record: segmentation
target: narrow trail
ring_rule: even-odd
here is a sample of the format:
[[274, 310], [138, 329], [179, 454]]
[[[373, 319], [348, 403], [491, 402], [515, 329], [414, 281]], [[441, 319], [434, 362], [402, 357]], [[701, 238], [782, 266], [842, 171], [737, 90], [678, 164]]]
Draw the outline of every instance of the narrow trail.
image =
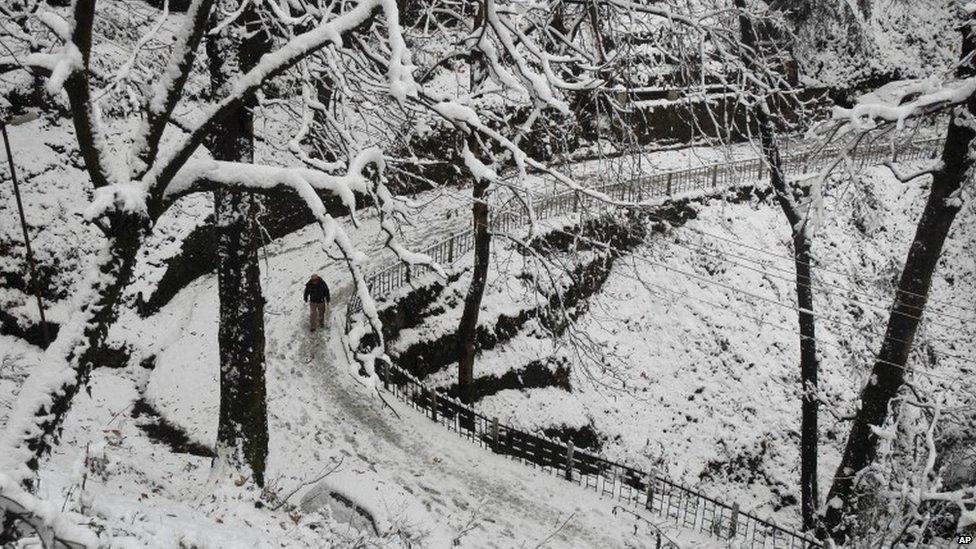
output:
[[[341, 350], [344, 321], [344, 303], [353, 290], [349, 284], [337, 289], [326, 339], [300, 338], [295, 351], [306, 358], [319, 399], [312, 404], [318, 409], [313, 416], [327, 427], [344, 457], [343, 467], [362, 488], [373, 486], [388, 492], [394, 502], [403, 495], [422, 501], [426, 511], [444, 532], [432, 532], [425, 546], [437, 547], [438, 540], [452, 540], [472, 520], [473, 530], [460, 538], [461, 546], [484, 547], [542, 546], [549, 547], [645, 547], [653, 544], [645, 527], [635, 528], [633, 517], [612, 514], [613, 505], [594, 494], [553, 477], [541, 476], [530, 468], [482, 450], [429, 421], [404, 403], [387, 398], [388, 407], [353, 375], [350, 364]], [[333, 484], [327, 481], [311, 489], [303, 498], [305, 508], [317, 503]], [[664, 530], [673, 536], [680, 535], [674, 528]], [[705, 540], [688, 541], [700, 548]]]
[[[444, 429], [403, 403], [384, 395], [384, 399], [358, 375], [342, 350], [346, 306], [354, 291], [344, 263], [322, 258], [312, 226], [276, 244], [261, 262], [267, 300], [267, 357], [270, 448], [268, 476], [286, 490], [312, 480], [341, 460], [339, 468], [321, 481], [299, 492], [294, 500], [307, 514], [326, 505], [330, 491], [341, 491], [381, 516], [389, 532], [400, 528], [420, 537], [413, 547], [449, 548], [457, 540], [459, 547], [654, 547], [650, 528], [630, 514], [613, 514], [613, 503], [583, 489], [484, 450]], [[180, 335], [169, 343], [170, 348], [193, 349], [192, 361], [184, 355], [162, 359], [153, 375], [162, 384], [176, 379], [182, 384], [158, 388], [154, 395], [180, 395], [157, 399], [157, 405], [177, 423], [191, 415], [172, 407], [193, 408], [195, 416], [211, 417], [208, 410], [218, 402], [215, 346], [207, 340], [217, 327], [215, 283], [211, 276], [163, 311], [177, 319], [187, 318], [184, 307], [191, 306], [193, 322], [178, 321]], [[301, 301], [301, 289], [311, 270], [317, 270], [333, 287], [327, 328], [311, 335], [307, 328], [307, 309]], [[662, 531], [685, 546], [707, 548], [712, 541], [667, 525]], [[215, 425], [186, 423], [182, 424], [197, 440], [212, 440]], [[369, 251], [375, 228], [370, 221], [353, 234], [363, 249]], [[371, 253], [367, 269], [381, 264], [387, 258]], [[186, 389], [197, 384], [210, 388], [200, 396]], [[407, 238], [422, 238], [427, 229], [422, 224]], [[435, 210], [429, 216], [443, 215]]]

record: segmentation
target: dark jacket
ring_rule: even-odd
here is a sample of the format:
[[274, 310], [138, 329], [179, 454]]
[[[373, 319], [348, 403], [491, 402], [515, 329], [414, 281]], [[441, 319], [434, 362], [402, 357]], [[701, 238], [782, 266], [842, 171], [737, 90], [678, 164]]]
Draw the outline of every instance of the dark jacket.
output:
[[304, 295], [304, 301], [316, 303], [330, 302], [330, 296], [329, 289], [324, 280], [320, 279], [316, 281], [309, 280], [305, 286]]

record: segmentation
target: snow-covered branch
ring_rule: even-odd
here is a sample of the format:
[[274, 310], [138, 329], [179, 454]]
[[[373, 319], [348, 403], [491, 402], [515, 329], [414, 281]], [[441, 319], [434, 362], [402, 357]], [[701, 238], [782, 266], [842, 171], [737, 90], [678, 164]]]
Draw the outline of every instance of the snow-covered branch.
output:
[[152, 94], [147, 103], [147, 108], [139, 129], [133, 140], [131, 156], [131, 174], [134, 179], [141, 177], [152, 164], [158, 151], [159, 143], [173, 110], [180, 99], [195, 58], [201, 40], [207, 27], [210, 12], [213, 6], [213, 0], [192, 0], [186, 15], [186, 24], [179, 34], [161, 78], [154, 83]]
[[335, 176], [321, 171], [303, 168], [290, 168], [235, 162], [209, 160], [189, 161], [166, 189], [163, 196], [167, 202], [172, 202], [181, 197], [195, 192], [219, 190], [245, 190], [250, 192], [265, 193], [273, 192], [282, 187], [290, 189], [300, 194], [307, 191], [328, 191], [340, 197], [344, 205], [355, 215], [355, 193], [366, 194], [369, 190], [370, 180], [362, 173], [367, 164], [373, 164], [382, 169], [383, 163], [382, 155], [379, 149], [370, 149], [362, 153], [351, 162], [348, 171], [342, 175]]
[[8, 516], [24, 522], [36, 532], [42, 547], [52, 547], [63, 546], [73, 549], [81, 549], [98, 546], [99, 538], [93, 531], [79, 524], [77, 514], [61, 511], [56, 503], [42, 500], [21, 489], [12, 479], [0, 473], [0, 516]]
[[[351, 9], [305, 33], [296, 36], [279, 49], [262, 57], [258, 64], [239, 79], [229, 94], [209, 110], [203, 121], [178, 143], [173, 152], [152, 166], [144, 178], [146, 189], [154, 198], [161, 196], [161, 192], [177, 174], [196, 149], [201, 145], [215, 123], [224, 119], [240, 105], [244, 98], [252, 94], [266, 81], [283, 73], [308, 56], [331, 43], [341, 48], [343, 34], [361, 24], [381, 5], [391, 5], [395, 12], [395, 4], [390, 0], [362, 0]], [[396, 77], [398, 90], [406, 87], [402, 81], [404, 74], [391, 70], [391, 77]]]
[[48, 90], [53, 93], [64, 86], [68, 94], [76, 133], [80, 150], [93, 184], [97, 188], [107, 186], [113, 179], [110, 173], [104, 131], [101, 123], [97, 105], [92, 99], [89, 73], [87, 69], [92, 45], [96, 0], [75, 0], [72, 20], [65, 25], [71, 30], [71, 39], [64, 44], [58, 59], [51, 68], [51, 76], [48, 82]]
[[929, 115], [968, 102], [976, 91], [976, 77], [953, 80], [944, 80], [935, 75], [929, 78], [921, 80], [907, 80], [892, 82], [860, 97], [853, 108], [834, 107], [832, 114], [833, 120], [849, 124], [854, 130], [865, 131], [872, 130], [884, 124], [894, 124], [900, 129], [908, 119]]
[[935, 161], [929, 165], [908, 173], [902, 172], [894, 162], [887, 162], [883, 165], [889, 169], [894, 176], [902, 183], [908, 183], [918, 178], [926, 175], [930, 175], [942, 169], [944, 165], [941, 161]]

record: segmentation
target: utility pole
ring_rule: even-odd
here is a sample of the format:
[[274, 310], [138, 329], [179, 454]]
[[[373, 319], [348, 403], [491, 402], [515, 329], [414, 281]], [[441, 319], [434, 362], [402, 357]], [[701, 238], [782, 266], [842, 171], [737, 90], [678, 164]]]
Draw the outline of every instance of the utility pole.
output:
[[[36, 268], [30, 241], [27, 224], [14, 165], [5, 122], [0, 121], [0, 133], [2, 133], [11, 177], [25, 243], [26, 255], [30, 273], [31, 284], [36, 301], [40, 319], [41, 332], [46, 348], [50, 343], [50, 338], [41, 296], [40, 285], [36, 272]], [[17, 120], [10, 120], [13, 125], [31, 120], [36, 117], [27, 117]]]

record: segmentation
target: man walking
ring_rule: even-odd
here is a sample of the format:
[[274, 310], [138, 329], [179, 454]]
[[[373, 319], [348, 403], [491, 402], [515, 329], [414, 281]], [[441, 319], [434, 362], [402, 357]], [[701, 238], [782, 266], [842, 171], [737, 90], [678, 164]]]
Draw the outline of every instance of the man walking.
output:
[[318, 274], [312, 274], [309, 280], [306, 284], [304, 292], [304, 301], [309, 303], [310, 321], [310, 331], [314, 333], [319, 326], [323, 326], [326, 313], [326, 304], [330, 302], [330, 296], [329, 289], [324, 280], [320, 278]]

